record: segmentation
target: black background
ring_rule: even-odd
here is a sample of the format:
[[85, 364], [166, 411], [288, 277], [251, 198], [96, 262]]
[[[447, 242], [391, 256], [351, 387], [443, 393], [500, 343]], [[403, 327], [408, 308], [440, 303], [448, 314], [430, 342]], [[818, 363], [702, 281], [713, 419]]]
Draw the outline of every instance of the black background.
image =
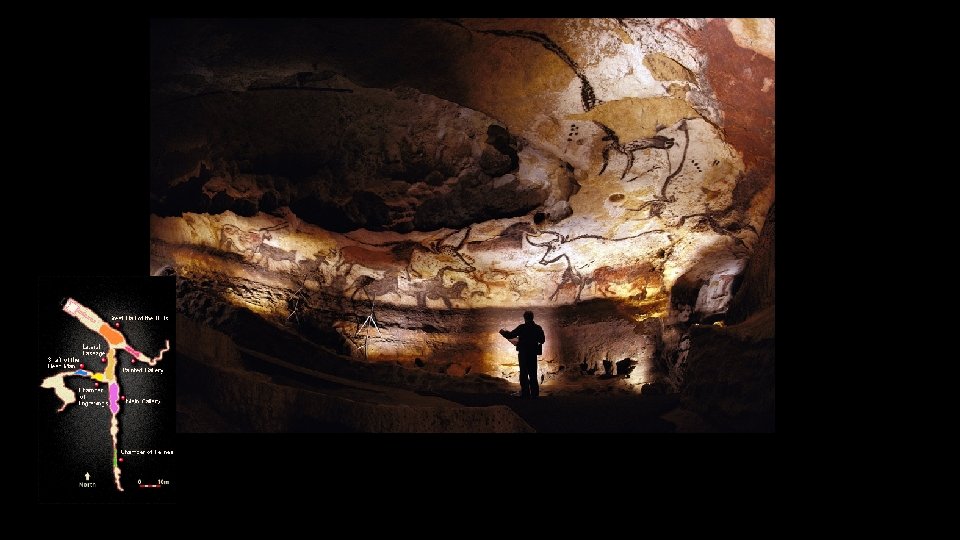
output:
[[[309, 502], [332, 493], [348, 503], [407, 506], [425, 511], [438, 501], [459, 501], [454, 495], [483, 493], [492, 488], [504, 505], [491, 512], [514, 514], [516, 494], [529, 493], [551, 499], [585, 481], [589, 485], [572, 508], [575, 512], [608, 511], [618, 514], [615, 496], [598, 491], [606, 485], [628, 486], [638, 500], [668, 486], [678, 487], [688, 495], [706, 495], [701, 491], [692, 492], [685, 479], [696, 478], [695, 484], [711, 492], [735, 486], [763, 494], [780, 479], [769, 471], [771, 460], [780, 460], [774, 448], [776, 436], [738, 435], [631, 436], [621, 435], [527, 435], [473, 436], [462, 435], [304, 434], [221, 435], [177, 434], [177, 503], [205, 505], [215, 502]], [[35, 103], [25, 141], [39, 147], [30, 164], [39, 178], [26, 178], [49, 229], [57, 231], [53, 250], [48, 241], [33, 239], [37, 275], [146, 275], [149, 271], [149, 94], [149, 18], [143, 15], [121, 19], [105, 18], [65, 19], [44, 27], [44, 45], [60, 52], [56, 57], [39, 53], [24, 70]], [[93, 232], [112, 239], [108, 246], [89, 242]], [[783, 100], [786, 81], [779, 75], [778, 99]], [[462, 508], [464, 519], [477, 512], [474, 506]], [[778, 38], [778, 53], [783, 61], [787, 51]], [[426, 499], [412, 495], [426, 491]]]

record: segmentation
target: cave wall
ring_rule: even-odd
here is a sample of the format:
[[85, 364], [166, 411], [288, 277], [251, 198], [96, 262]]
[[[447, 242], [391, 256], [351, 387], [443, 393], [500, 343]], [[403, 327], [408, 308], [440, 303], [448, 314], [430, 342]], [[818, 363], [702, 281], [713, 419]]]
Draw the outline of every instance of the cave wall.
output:
[[[510, 379], [516, 376], [515, 351], [495, 330], [516, 326], [524, 309], [533, 308], [548, 334], [542, 366], [547, 377], [622, 375], [635, 386], [663, 378], [678, 387], [693, 324], [725, 316], [738, 281], [758, 244], [758, 232], [774, 198], [774, 22], [766, 19], [427, 19], [395, 20], [154, 21], [151, 34], [151, 263], [155, 271], [170, 271], [206, 290], [213, 301], [242, 307], [343, 354], [457, 375], [480, 372]], [[364, 353], [357, 330], [372, 309], [382, 327]], [[213, 306], [182, 302], [186, 314], [202, 320]]]
[[743, 285], [731, 300], [726, 318], [728, 323], [735, 324], [743, 321], [752, 314], [774, 304], [776, 299], [775, 290], [775, 205], [771, 205], [768, 215], [754, 254], [747, 265], [743, 275]]
[[724, 325], [697, 325], [690, 329], [686, 361], [682, 364], [681, 393], [684, 405], [725, 430], [756, 432], [775, 432], [776, 403], [775, 395], [775, 207], [771, 206], [757, 249], [744, 272], [743, 283], [730, 303], [730, 309]]

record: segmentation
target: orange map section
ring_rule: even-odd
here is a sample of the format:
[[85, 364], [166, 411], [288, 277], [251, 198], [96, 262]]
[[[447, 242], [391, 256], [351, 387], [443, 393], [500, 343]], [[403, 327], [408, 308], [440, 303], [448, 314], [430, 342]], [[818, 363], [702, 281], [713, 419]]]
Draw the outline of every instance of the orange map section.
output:
[[111, 328], [106, 324], [104, 324], [97, 330], [106, 340], [111, 347], [115, 347], [124, 342], [126, 340], [121, 333]]

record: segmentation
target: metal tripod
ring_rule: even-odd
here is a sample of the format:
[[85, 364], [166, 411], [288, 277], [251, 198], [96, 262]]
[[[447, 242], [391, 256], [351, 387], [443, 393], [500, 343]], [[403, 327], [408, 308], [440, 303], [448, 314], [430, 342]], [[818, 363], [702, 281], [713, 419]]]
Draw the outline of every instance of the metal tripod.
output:
[[[364, 331], [364, 329], [371, 325], [376, 329], [378, 336], [382, 339], [383, 337], [375, 318], [375, 312], [374, 310], [375, 302], [373, 298], [371, 298], [371, 311], [364, 321], [359, 327], [354, 337], [359, 337], [360, 333]], [[363, 348], [365, 361], [368, 361], [368, 352], [369, 330], [364, 333], [364, 340], [362, 345], [358, 345], [357, 349]]]
[[301, 303], [302, 298], [301, 293], [304, 287], [300, 287], [291, 300], [289, 306], [291, 310], [286, 320], [288, 322], [295, 320], [298, 329], [300, 326], [300, 319], [298, 313]]

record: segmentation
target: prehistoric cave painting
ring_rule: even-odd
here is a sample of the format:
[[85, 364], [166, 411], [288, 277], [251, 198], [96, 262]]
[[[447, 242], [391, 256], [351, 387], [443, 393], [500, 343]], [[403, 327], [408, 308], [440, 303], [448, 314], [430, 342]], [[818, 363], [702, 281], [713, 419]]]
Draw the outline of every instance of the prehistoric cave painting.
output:
[[[598, 174], [603, 174], [609, 166], [610, 152], [616, 152], [626, 157], [626, 164], [620, 175], [620, 180], [633, 181], [660, 167], [655, 166], [627, 180], [627, 176], [633, 168], [636, 158], [635, 153], [640, 150], [653, 149], [664, 150], [667, 157], [671, 154], [669, 150], [677, 144], [676, 135], [666, 136], [664, 131], [678, 132], [682, 131], [685, 137], [689, 136], [687, 121], [697, 119], [710, 123], [695, 109], [684, 100], [673, 97], [660, 96], [641, 98], [624, 98], [602, 106], [589, 113], [569, 115], [570, 119], [594, 121], [604, 132], [603, 141], [607, 141], [602, 150], [602, 164]], [[620, 133], [603, 122], [610, 122], [629, 133], [635, 140], [622, 142]]]
[[[370, 300], [390, 294], [402, 295], [398, 284], [400, 272], [397, 268], [403, 266], [403, 262], [398, 260], [392, 252], [367, 248], [356, 244], [332, 249], [318, 266], [324, 284], [328, 289], [338, 291], [354, 300], [362, 290]], [[324, 267], [329, 272], [323, 272]]]
[[527, 242], [533, 246], [547, 248], [538, 263], [542, 265], [547, 265], [564, 260], [566, 264], [559, 283], [554, 291], [549, 297], [551, 301], [555, 300], [561, 290], [568, 284], [576, 288], [575, 302], [579, 302], [584, 288], [592, 279], [584, 275], [579, 271], [593, 261], [575, 265], [570, 256], [577, 257], [572, 250], [571, 243], [580, 240], [589, 240], [603, 244], [628, 240], [655, 233], [667, 233], [661, 229], [656, 229], [625, 237], [612, 239], [597, 235], [581, 235], [572, 237], [551, 231], [542, 231], [541, 236], [553, 237], [543, 242], [533, 242], [529, 233], [526, 237]]
[[[674, 139], [659, 135], [652, 137], [639, 139], [625, 144], [621, 143], [615, 131], [600, 122], [594, 122], [607, 134], [601, 139], [608, 142], [602, 150], [602, 166], [597, 175], [602, 175], [608, 166], [610, 152], [614, 151], [623, 155], [628, 159], [620, 178], [622, 181], [634, 165], [636, 151], [651, 148], [668, 150], [674, 146]], [[633, 181], [650, 171], [648, 170], [642, 174], [634, 177], [627, 181]]]
[[[509, 30], [491, 29], [478, 32], [499, 36], [525, 39], [536, 42], [554, 54], [570, 68], [581, 83], [581, 102], [584, 112], [589, 112], [603, 101], [597, 99], [594, 89], [584, 71], [570, 55], [548, 36], [538, 32], [523, 30]], [[624, 179], [635, 163], [635, 152], [649, 148], [668, 150], [674, 145], [674, 139], [661, 135], [656, 135], [622, 143], [616, 132], [604, 123], [597, 120], [592, 120], [605, 134], [602, 140], [608, 141], [602, 151], [602, 165], [598, 174], [602, 174], [608, 166], [610, 152], [616, 152], [625, 156], [627, 161], [620, 180]], [[577, 131], [573, 126], [568, 134], [567, 142], [571, 142]], [[632, 181], [657, 168], [655, 167], [627, 181]], [[682, 131], [686, 131], [685, 118]], [[458, 22], [458, 26], [466, 28], [463, 24]], [[623, 21], [617, 20], [622, 25]]]
[[256, 230], [244, 230], [230, 224], [223, 225], [220, 230], [218, 248], [222, 251], [240, 254], [246, 262], [254, 263], [259, 261], [262, 257], [258, 257], [266, 240], [272, 239], [270, 232], [287, 227], [287, 222], [275, 226], [260, 228]]
[[[640, 138], [632, 141], [622, 142], [615, 130], [600, 121], [592, 120], [605, 134], [602, 140], [607, 142], [602, 151], [602, 165], [598, 173], [602, 175], [609, 165], [610, 152], [616, 152], [626, 157], [626, 164], [619, 178], [624, 180], [633, 167], [636, 159], [635, 152], [649, 148], [667, 150], [674, 146], [676, 139], [660, 135]], [[590, 82], [582, 69], [562, 48], [546, 35], [541, 33], [521, 30], [486, 30], [481, 32], [499, 36], [521, 38], [537, 42], [569, 66], [581, 83], [581, 103], [585, 112], [589, 112], [600, 103]], [[689, 144], [689, 137], [686, 121], [691, 118], [682, 118], [678, 130], [684, 132], [685, 139], [683, 155], [677, 169], [668, 175], [664, 181], [660, 196], [642, 205], [640, 209], [650, 207], [649, 217], [659, 216], [668, 202], [676, 202], [673, 198], [668, 199], [665, 195], [667, 185], [679, 174], [683, 166]], [[625, 181], [633, 181], [660, 168], [655, 165], [642, 173]], [[578, 130], [573, 125], [566, 139], [571, 143]], [[616, 19], [621, 26], [625, 26], [623, 19]], [[658, 126], [657, 132], [661, 131], [666, 126]], [[667, 157], [669, 161], [669, 151]]]
[[548, 36], [538, 32], [523, 30], [508, 30], [493, 29], [489, 30], [482, 30], [478, 32], [504, 37], [511, 37], [524, 39], [536, 42], [555, 55], [572, 69], [575, 75], [581, 81], [581, 101], [585, 111], [591, 110], [598, 102], [593, 87], [580, 66], [556, 43]]
[[271, 245], [264, 242], [259, 246], [260, 254], [260, 260], [268, 270], [275, 271], [282, 269], [288, 272], [293, 271], [297, 266], [297, 250], [288, 251]]
[[[334, 246], [324, 251], [314, 252], [314, 259], [308, 263], [303, 265], [306, 273], [315, 276], [318, 283], [331, 290], [340, 291], [345, 291], [357, 284], [356, 280], [359, 276], [353, 273], [356, 263], [347, 261], [343, 254], [343, 248]], [[392, 267], [384, 266], [383, 271], [389, 271]]]
[[683, 42], [690, 42], [689, 33], [695, 31], [695, 28], [678, 18], [669, 18], [660, 22], [660, 23], [655, 27], [665, 35], [669, 32], [675, 35]]
[[[455, 231], [426, 245], [409, 240], [379, 244], [365, 244], [375, 248], [389, 247], [389, 250], [367, 248], [362, 246], [346, 246], [340, 250], [344, 264], [350, 263], [376, 270], [390, 271], [398, 267], [404, 268], [407, 279], [430, 279], [437, 276], [441, 269], [451, 272], [473, 272], [476, 268], [471, 257], [460, 252], [470, 236], [470, 226], [464, 231]], [[458, 234], [464, 234], [457, 244], [451, 245], [444, 242]]]
[[[318, 253], [314, 269], [321, 273], [324, 267], [332, 267], [331, 278], [322, 280], [328, 288], [340, 291], [354, 301], [362, 290], [367, 298], [373, 300], [388, 295], [396, 295], [400, 300], [405, 295], [415, 298], [419, 306], [425, 307], [427, 299], [442, 300], [447, 307], [452, 307], [452, 300], [460, 299], [472, 280], [466, 276], [476, 271], [473, 259], [461, 252], [469, 237], [470, 226], [463, 230], [455, 231], [426, 245], [410, 240], [375, 244], [352, 245], [332, 250], [326, 257]], [[451, 273], [461, 273], [465, 276], [449, 287], [444, 278]], [[463, 235], [457, 243], [450, 245], [446, 241], [459, 234]], [[472, 295], [485, 293], [473, 290]]]
[[517, 249], [522, 249], [523, 243], [524, 235], [528, 233], [535, 233], [536, 231], [532, 225], [526, 221], [520, 221], [509, 226], [501, 232], [496, 237], [480, 241], [472, 241], [468, 242], [472, 250], [477, 251], [497, 251]]
[[598, 293], [605, 297], [620, 296], [614, 287], [636, 292], [633, 296], [640, 301], [647, 297], [647, 287], [662, 288], [662, 271], [648, 261], [636, 264], [620, 267], [602, 266], [597, 268], [587, 279], [596, 285]]
[[[686, 119], [680, 121], [677, 130], [684, 132], [684, 142], [683, 149], [679, 163], [676, 169], [669, 173], [664, 180], [658, 194], [654, 194], [653, 198], [644, 202], [635, 208], [628, 207], [627, 210], [634, 211], [643, 211], [645, 208], [648, 212], [647, 219], [661, 216], [668, 203], [676, 202], [677, 198], [673, 195], [667, 196], [667, 189], [670, 184], [681, 172], [685, 163], [690, 140], [689, 130]], [[715, 213], [708, 212], [703, 214], [693, 214], [682, 217], [678, 223], [672, 226], [677, 227], [683, 224], [686, 218], [696, 216], [705, 216], [709, 215], [713, 216]], [[668, 170], [672, 169], [669, 153], [667, 153], [667, 162]], [[702, 172], [698, 164], [694, 162], [697, 169]], [[728, 231], [721, 234], [730, 234]], [[729, 209], [723, 213], [729, 213]]]
[[385, 272], [390, 271], [396, 267], [398, 263], [398, 259], [390, 252], [376, 249], [371, 249], [358, 245], [341, 246], [337, 251], [336, 271], [345, 275], [349, 273], [355, 266], [361, 266], [373, 271], [380, 271]]
[[[495, 290], [507, 291], [515, 296], [514, 300], [519, 300], [529, 295], [529, 291], [535, 286], [530, 283], [525, 272], [513, 272], [496, 268], [487, 268], [477, 274], [464, 276], [464, 280], [474, 282], [469, 284], [471, 291], [471, 296], [485, 296], [492, 299]], [[508, 249], [522, 249], [522, 237], [521, 244]]]
[[417, 303], [418, 307], [424, 308], [427, 307], [426, 299], [441, 300], [447, 308], [453, 308], [452, 299], [461, 299], [463, 291], [467, 288], [467, 283], [461, 280], [455, 281], [453, 285], [448, 288], [444, 283], [444, 276], [445, 272], [451, 270], [444, 266], [435, 277], [424, 280], [418, 284], [419, 289], [416, 293]]
[[471, 272], [476, 270], [472, 258], [459, 252], [459, 248], [451, 246], [434, 246], [427, 248], [420, 246], [412, 251], [409, 261], [408, 269], [410, 274], [420, 278], [427, 279], [437, 276], [441, 270], [456, 272]]
[[734, 246], [739, 246], [743, 249], [749, 251], [749, 247], [738, 234], [747, 231], [751, 231], [759, 240], [759, 234], [755, 227], [749, 224], [744, 224], [734, 221], [726, 225], [721, 225], [719, 220], [727, 216], [734, 210], [734, 206], [732, 205], [727, 208], [722, 210], [697, 213], [681, 216], [677, 222], [671, 226], [677, 228], [684, 225], [687, 219], [694, 218], [698, 218], [697, 224], [694, 226], [694, 230], [704, 230], [709, 229], [718, 234], [732, 238], [735, 242]]
[[[359, 292], [363, 291], [366, 298], [373, 301], [381, 297], [392, 294], [396, 295], [400, 299], [406, 294], [415, 297], [418, 307], [427, 308], [427, 300], [442, 300], [447, 309], [453, 307], [452, 301], [462, 299], [463, 293], [468, 288], [468, 283], [463, 280], [456, 280], [450, 287], [445, 284], [445, 276], [447, 272], [463, 272], [464, 270], [451, 267], [442, 267], [436, 275], [430, 278], [414, 280], [410, 286], [411, 291], [406, 291], [400, 287], [399, 283], [402, 273], [397, 271], [387, 272], [383, 277], [377, 278], [364, 274], [357, 277], [350, 286], [343, 290], [345, 294], [351, 291], [350, 296], [351, 300], [355, 300]], [[474, 293], [483, 294], [480, 290]]]
[[319, 285], [327, 285], [329, 272], [325, 269], [330, 265], [330, 258], [332, 250], [327, 251], [315, 251], [312, 258], [305, 258], [300, 265], [300, 270], [304, 280], [313, 280]]
[[377, 278], [366, 274], [362, 274], [355, 279], [351, 285], [344, 290], [344, 294], [352, 289], [353, 291], [349, 296], [351, 300], [355, 300], [358, 293], [363, 290], [368, 300], [374, 301], [379, 297], [394, 293], [399, 298], [403, 298], [398, 284], [399, 278], [399, 272], [392, 270], [386, 273], [381, 277]]
[[[757, 230], [752, 225], [733, 221], [724, 225], [719, 221], [730, 215], [736, 209], [733, 204], [724, 209], [718, 210], [709, 210], [680, 216], [675, 223], [665, 225], [673, 230], [684, 225], [688, 219], [698, 218], [694, 229], [700, 231], [711, 230], [715, 233], [733, 238], [735, 251], [738, 246], [746, 251], [750, 249], [739, 234], [749, 231], [759, 238]], [[638, 212], [646, 210], [647, 216], [639, 219], [648, 219], [656, 217], [661, 217], [668, 204], [676, 202], [676, 195], [668, 195], [668, 188], [674, 180], [680, 176], [687, 161], [687, 153], [690, 138], [687, 120], [683, 119], [678, 126], [676, 130], [684, 132], [683, 151], [677, 167], [673, 169], [669, 153], [667, 155], [667, 167], [670, 172], [661, 184], [659, 192], [654, 194], [652, 199], [642, 202], [638, 207], [623, 207], [627, 210]], [[704, 170], [698, 160], [692, 159], [689, 164], [700, 174]], [[700, 187], [708, 195], [708, 199], [718, 196], [719, 192]], [[610, 195], [611, 202], [616, 202], [624, 199]], [[711, 164], [716, 167], [720, 161], [715, 159]]]
[[536, 286], [529, 276], [525, 272], [520, 272], [511, 275], [507, 278], [506, 282], [508, 290], [516, 296], [516, 300], [521, 300], [528, 295], [530, 290], [531, 290]]
[[[460, 252], [468, 239], [472, 227], [467, 227], [465, 231], [461, 230], [455, 231], [426, 245], [420, 242], [406, 240], [373, 244], [355, 240], [359, 245], [346, 246], [340, 249], [341, 265], [357, 265], [380, 271], [390, 271], [399, 266], [404, 267], [408, 279], [416, 278], [425, 279], [435, 277], [441, 268], [447, 267], [453, 271], [471, 272], [475, 270], [472, 259]], [[458, 234], [464, 235], [456, 245], [446, 244], [447, 240]]]
[[475, 271], [472, 258], [461, 253], [463, 247], [468, 241], [472, 226], [468, 226], [459, 242], [454, 245], [446, 244], [447, 240], [461, 232], [456, 231], [426, 246], [418, 243], [413, 245], [409, 255], [408, 274], [415, 274], [417, 277], [427, 279], [438, 276], [442, 271], [461, 272], [467, 273]]

